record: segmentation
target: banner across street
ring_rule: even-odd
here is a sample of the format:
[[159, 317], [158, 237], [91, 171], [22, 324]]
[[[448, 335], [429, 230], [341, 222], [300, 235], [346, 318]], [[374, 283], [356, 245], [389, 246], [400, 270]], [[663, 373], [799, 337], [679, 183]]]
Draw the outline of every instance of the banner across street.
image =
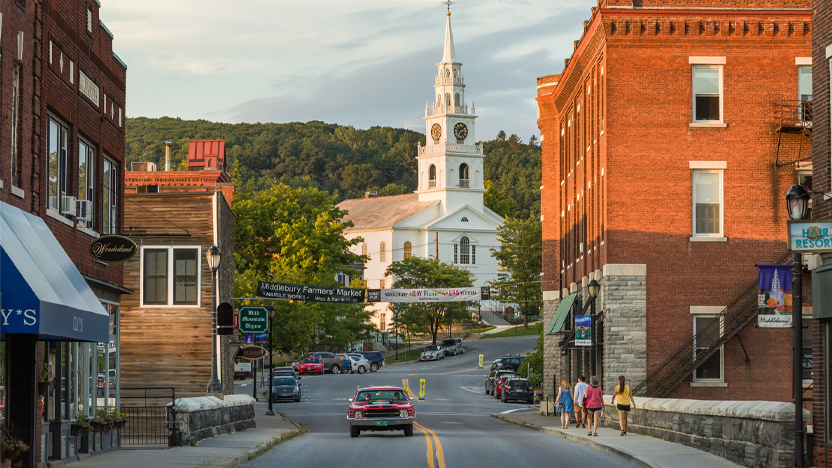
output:
[[437, 302], [456, 302], [490, 300], [490, 287], [465, 287], [463, 288], [437, 288], [415, 289], [372, 289], [368, 290], [368, 302], [416, 303]]
[[259, 281], [257, 289], [257, 296], [267, 298], [304, 301], [311, 302], [348, 303], [364, 303], [364, 290], [352, 288], [341, 288], [318, 286], [263, 282]]

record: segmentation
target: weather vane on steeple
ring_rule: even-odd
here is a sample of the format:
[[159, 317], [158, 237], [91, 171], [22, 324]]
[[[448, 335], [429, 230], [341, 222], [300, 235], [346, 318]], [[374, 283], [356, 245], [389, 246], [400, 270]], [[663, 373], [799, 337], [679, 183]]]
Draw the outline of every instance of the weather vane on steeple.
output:
[[446, 0], [445, 2], [441, 2], [447, 6], [448, 12], [447, 14], [450, 15], [450, 6], [454, 4], [455, 3], [450, 0]]

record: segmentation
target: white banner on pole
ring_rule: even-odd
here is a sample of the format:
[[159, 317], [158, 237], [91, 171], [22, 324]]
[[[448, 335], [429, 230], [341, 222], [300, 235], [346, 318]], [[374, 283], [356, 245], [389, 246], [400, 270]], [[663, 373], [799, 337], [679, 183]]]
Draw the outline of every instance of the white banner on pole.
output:
[[463, 287], [465, 288], [405, 289], [374, 289], [368, 290], [368, 302], [416, 303], [441, 302], [456, 302], [490, 300], [490, 287]]

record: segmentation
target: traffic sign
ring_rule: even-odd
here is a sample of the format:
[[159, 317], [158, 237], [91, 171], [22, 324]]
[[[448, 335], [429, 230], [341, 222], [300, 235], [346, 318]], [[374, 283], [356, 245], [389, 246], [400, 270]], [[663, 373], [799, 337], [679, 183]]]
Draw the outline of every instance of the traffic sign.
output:
[[482, 368], [483, 366], [483, 355], [481, 354], [479, 354], [479, 368]]
[[420, 384], [419, 393], [420, 397], [424, 397], [425, 393], [425, 379], [420, 379]]
[[268, 310], [264, 307], [240, 307], [238, 312], [239, 316], [239, 331], [244, 334], [259, 333], [267, 333], [268, 329]]
[[267, 355], [267, 351], [265, 348], [258, 346], [249, 346], [240, 348], [237, 353], [237, 357], [239, 357], [254, 360], [261, 359]]

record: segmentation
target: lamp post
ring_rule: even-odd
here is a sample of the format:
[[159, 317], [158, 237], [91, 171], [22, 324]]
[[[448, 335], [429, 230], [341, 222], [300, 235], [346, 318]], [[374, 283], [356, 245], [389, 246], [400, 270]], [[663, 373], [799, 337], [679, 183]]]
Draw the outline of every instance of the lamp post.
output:
[[394, 331], [396, 339], [396, 345], [395, 343], [396, 349], [395, 360], [397, 361], [399, 360], [398, 353], [399, 345], [398, 324], [398, 312], [394, 312]]
[[217, 360], [217, 319], [216, 296], [216, 274], [222, 259], [222, 253], [215, 244], [206, 253], [206, 260], [211, 270], [212, 278], [212, 356], [211, 368], [212, 370], [211, 378], [208, 384], [207, 394], [222, 394], [222, 386], [218, 377]]
[[590, 375], [596, 375], [596, 361], [597, 357], [596, 340], [596, 299], [600, 291], [600, 284], [594, 279], [589, 282], [587, 286], [587, 292], [590, 297], [591, 311], [590, 310], [591, 322], [591, 336], [592, 344], [590, 348]]
[[[795, 418], [795, 467], [803, 468], [804, 440], [804, 426], [802, 410], [803, 403], [802, 390], [802, 331], [803, 327], [802, 320], [802, 253], [795, 253], [793, 261], [793, 302], [792, 319], [794, 331], [794, 360], [793, 367]], [[806, 219], [810, 194], [803, 186], [798, 183], [792, 186], [785, 197], [790, 218], [796, 221]]]
[[272, 357], [273, 342], [272, 341], [272, 325], [275, 312], [274, 306], [268, 306], [267, 308], [269, 316], [268, 332], [269, 346], [269, 361], [270, 365], [269, 380], [269, 393], [268, 410], [265, 415], [274, 416], [275, 414], [273, 410], [273, 382], [274, 376], [273, 371], [274, 369]]

